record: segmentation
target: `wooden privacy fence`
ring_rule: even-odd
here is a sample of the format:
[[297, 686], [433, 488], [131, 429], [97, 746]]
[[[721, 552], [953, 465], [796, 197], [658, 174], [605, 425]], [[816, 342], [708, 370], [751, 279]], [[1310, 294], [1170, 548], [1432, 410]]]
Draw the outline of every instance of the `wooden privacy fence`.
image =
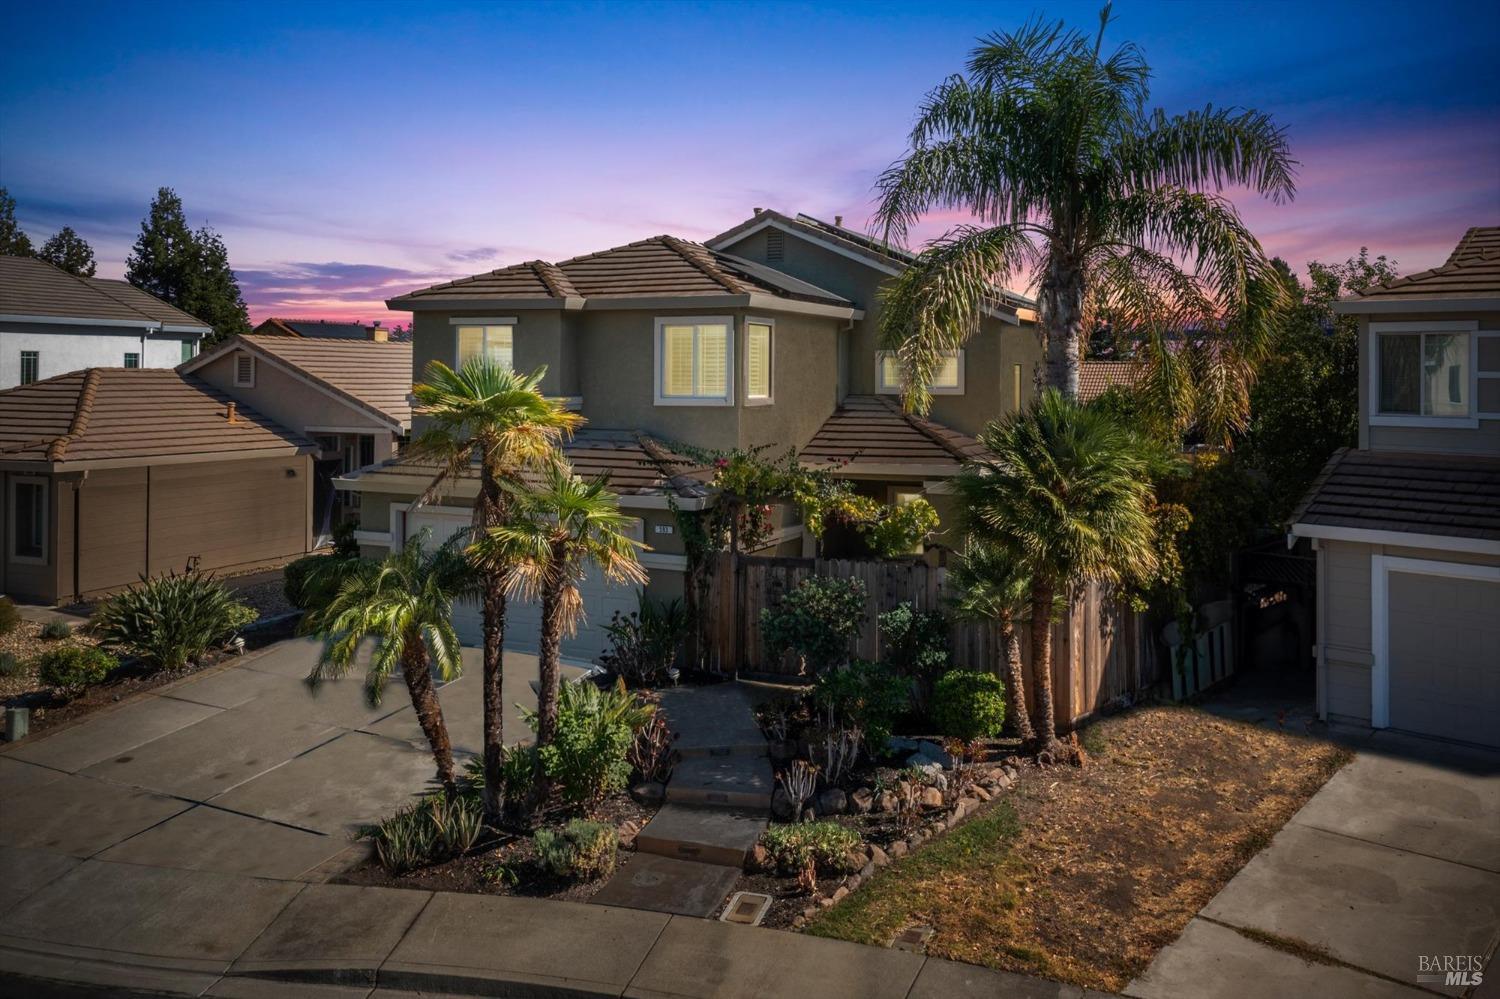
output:
[[[946, 569], [915, 560], [854, 560], [736, 556], [724, 552], [713, 566], [705, 607], [708, 664], [720, 670], [792, 676], [800, 669], [794, 656], [775, 661], [765, 654], [760, 625], [761, 611], [778, 603], [784, 594], [812, 575], [861, 579], [867, 592], [866, 620], [853, 646], [853, 656], [877, 661], [883, 655], [876, 616], [908, 601], [919, 610], [947, 610]], [[1057, 724], [1065, 728], [1116, 700], [1155, 685], [1160, 676], [1157, 652], [1141, 615], [1104, 598], [1101, 586], [1081, 586], [1067, 610], [1053, 626], [1053, 701]], [[949, 644], [954, 666], [1004, 674], [1003, 645], [998, 627], [988, 623], [953, 621]], [[1029, 626], [1020, 625], [1029, 699], [1034, 707], [1034, 692], [1031, 688]]]

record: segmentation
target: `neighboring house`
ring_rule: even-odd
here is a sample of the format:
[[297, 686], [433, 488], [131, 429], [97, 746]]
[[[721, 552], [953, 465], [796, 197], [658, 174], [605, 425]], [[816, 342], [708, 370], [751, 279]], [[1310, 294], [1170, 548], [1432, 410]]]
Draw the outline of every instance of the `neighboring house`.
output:
[[196, 355], [200, 341], [212, 332], [210, 326], [122, 280], [77, 277], [41, 259], [0, 256], [0, 390], [89, 367], [170, 368]]
[[1293, 518], [1291, 534], [1312, 539], [1318, 551], [1318, 711], [1322, 717], [1500, 747], [1500, 404], [1500, 227], [1470, 229], [1443, 266], [1380, 285], [1335, 305], [1336, 311], [1359, 317], [1360, 419], [1358, 448], [1341, 450], [1332, 457]]
[[1113, 388], [1132, 389], [1136, 387], [1145, 372], [1144, 365], [1134, 361], [1118, 361], [1084, 360], [1079, 365], [1079, 383], [1077, 399], [1081, 403], [1089, 403]]
[[0, 519], [5, 531], [0, 571], [0, 592], [26, 600], [67, 603], [128, 586], [143, 576], [196, 567], [209, 570], [248, 568], [304, 553], [311, 548], [312, 444], [198, 379], [167, 369], [89, 368], [0, 392]]
[[[838, 461], [841, 472], [884, 500], [932, 494], [941, 511], [946, 485], [982, 424], [1030, 398], [1040, 352], [1024, 300], [998, 295], [983, 330], [944, 373], [931, 419], [907, 418], [899, 409], [899, 371], [877, 351], [871, 317], [880, 284], [904, 265], [903, 256], [788, 218], [779, 258], [765, 249], [768, 232], [745, 225], [716, 240], [732, 251], [662, 236], [559, 262], [533, 261], [413, 292], [386, 304], [414, 313], [413, 378], [435, 359], [456, 366], [481, 352], [520, 371], [547, 367], [542, 389], [583, 414], [587, 426], [564, 450], [581, 474], [607, 471], [626, 511], [637, 519], [637, 535], [652, 547], [644, 557], [653, 596], [680, 595], [686, 561], [672, 506], [693, 511], [714, 500], [702, 486], [707, 473], [675, 459], [670, 449], [677, 442], [699, 448], [797, 447], [810, 465]], [[432, 472], [404, 458], [340, 479], [340, 486], [362, 493], [364, 538], [370, 549], [394, 546], [425, 526], [442, 538], [468, 523], [475, 482], [466, 479], [440, 508], [414, 505]], [[567, 655], [590, 659], [605, 647], [601, 628], [613, 609], [633, 607], [633, 593], [593, 581], [584, 588], [590, 626], [564, 643]], [[797, 555], [805, 545], [801, 526], [784, 516], [764, 552]], [[507, 642], [523, 648], [535, 645], [534, 613], [520, 608], [507, 629]], [[460, 632], [470, 642], [478, 637], [478, 613], [463, 613]]]
[[235, 337], [179, 367], [181, 372], [193, 375], [289, 429], [313, 441], [318, 447], [315, 477], [314, 522], [318, 539], [328, 538], [334, 525], [347, 517], [359, 518], [359, 494], [335, 490], [333, 478], [393, 458], [411, 429], [412, 344], [388, 341], [378, 326], [359, 339], [254, 334]]
[[269, 336], [283, 336], [359, 340], [409, 339], [408, 335], [394, 332], [382, 326], [379, 320], [369, 326], [355, 322], [339, 322], [320, 320], [285, 319], [273, 317], [263, 321], [250, 332], [254, 335]]

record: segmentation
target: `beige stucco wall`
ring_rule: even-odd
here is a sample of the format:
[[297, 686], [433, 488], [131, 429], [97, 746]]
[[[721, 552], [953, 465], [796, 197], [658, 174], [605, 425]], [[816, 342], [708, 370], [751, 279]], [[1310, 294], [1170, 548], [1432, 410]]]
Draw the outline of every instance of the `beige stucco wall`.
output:
[[1478, 428], [1455, 428], [1372, 426], [1369, 421], [1374, 405], [1371, 393], [1371, 346], [1370, 323], [1403, 323], [1433, 321], [1477, 320], [1481, 330], [1500, 330], [1500, 313], [1486, 312], [1474, 313], [1447, 312], [1443, 313], [1395, 313], [1359, 317], [1359, 361], [1361, 374], [1359, 392], [1361, 418], [1359, 444], [1361, 448], [1377, 450], [1435, 452], [1500, 456], [1500, 419], [1480, 419]]
[[1373, 636], [1371, 614], [1371, 555], [1379, 555], [1469, 564], [1500, 565], [1500, 557], [1399, 546], [1323, 540], [1318, 545], [1319, 629], [1319, 677], [1321, 709], [1329, 719], [1368, 724], [1371, 717], [1371, 671], [1373, 664]]

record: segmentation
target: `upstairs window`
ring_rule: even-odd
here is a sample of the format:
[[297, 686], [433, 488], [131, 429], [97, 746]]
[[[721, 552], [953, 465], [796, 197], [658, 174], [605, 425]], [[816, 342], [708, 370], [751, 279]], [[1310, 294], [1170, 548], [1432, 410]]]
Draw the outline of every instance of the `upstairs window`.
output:
[[513, 348], [514, 326], [507, 325], [461, 325], [457, 327], [457, 364], [459, 368], [475, 358], [486, 357], [494, 364], [507, 370], [514, 370], [514, 353]]
[[20, 354], [20, 376], [19, 383], [23, 385], [33, 383], [39, 380], [39, 352], [22, 350]]
[[1466, 332], [1391, 332], [1377, 335], [1377, 414], [1382, 415], [1451, 418], [1467, 418], [1472, 414], [1470, 334]]
[[772, 401], [772, 377], [773, 325], [770, 321], [750, 320], [746, 322], [746, 401], [753, 404], [764, 404]]
[[194, 342], [189, 340], [181, 341], [181, 355], [180, 360], [184, 363], [191, 360], [195, 355]]
[[129, 369], [138, 369], [140, 366], [140, 354], [135, 352], [128, 352], [124, 354], [124, 368]]
[[732, 375], [730, 361], [732, 354], [732, 320], [728, 318], [674, 318], [659, 318], [656, 322], [656, 401], [658, 405], [731, 405]]
[[[933, 394], [964, 394], [964, 351], [950, 351], [942, 353], [940, 362], [928, 390]], [[901, 363], [893, 352], [877, 352], [876, 389], [879, 394], [897, 394], [901, 393], [903, 372]]]

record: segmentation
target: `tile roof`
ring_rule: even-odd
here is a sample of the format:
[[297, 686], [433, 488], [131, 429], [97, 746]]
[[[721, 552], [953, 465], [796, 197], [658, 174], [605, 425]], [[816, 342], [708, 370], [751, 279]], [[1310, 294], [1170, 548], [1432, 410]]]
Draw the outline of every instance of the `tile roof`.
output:
[[984, 450], [977, 440], [929, 419], [904, 412], [894, 397], [852, 395], [847, 397], [800, 452], [803, 463], [811, 465], [838, 464], [851, 473], [905, 466], [915, 475], [950, 475], [956, 473], [966, 460], [983, 454]]
[[1500, 227], [1475, 227], [1469, 229], [1442, 266], [1398, 278], [1386, 284], [1373, 286], [1362, 293], [1343, 300], [1350, 303], [1369, 301], [1398, 302], [1403, 300], [1483, 298], [1492, 298], [1500, 294]]
[[[324, 320], [311, 320], [270, 317], [255, 327], [251, 332], [260, 335], [275, 335], [354, 340], [370, 340], [372, 327], [358, 322], [343, 322]], [[387, 331], [393, 339], [398, 338], [394, 331]]]
[[1293, 524], [1339, 527], [1461, 537], [1500, 541], [1500, 458], [1344, 449], [1334, 453], [1291, 518]]
[[[206, 356], [212, 357], [241, 345], [297, 370], [338, 394], [385, 419], [406, 428], [410, 428], [412, 411], [409, 399], [413, 383], [412, 358], [413, 350], [411, 342], [377, 342], [366, 339], [309, 338], [254, 334], [235, 338]], [[196, 358], [187, 370], [195, 370], [201, 363]]]
[[569, 298], [697, 297], [758, 294], [846, 307], [850, 302], [832, 293], [768, 267], [711, 250], [699, 244], [665, 235], [554, 263], [536, 260], [420, 290], [389, 301], [391, 308], [399, 308], [408, 302], [460, 302], [464, 300], [559, 300]]
[[227, 419], [230, 397], [202, 381], [169, 369], [89, 368], [0, 392], [0, 461], [67, 463], [121, 459], [179, 459], [194, 455], [233, 457], [238, 453], [296, 453], [313, 447], [307, 440], [240, 404], [233, 423]]
[[[702, 497], [709, 493], [707, 482], [712, 478], [712, 470], [673, 453], [668, 446], [636, 431], [590, 429], [579, 430], [563, 447], [564, 454], [576, 473], [587, 478], [602, 475], [608, 476], [611, 490], [620, 495], [674, 495], [680, 498]], [[347, 474], [344, 478], [355, 479], [370, 475], [410, 477], [412, 493], [419, 493], [437, 472], [436, 464], [407, 455], [403, 455], [375, 466]]]
[[208, 331], [208, 324], [121, 280], [75, 276], [43, 260], [0, 255], [0, 314], [77, 319], [91, 319], [152, 325], [161, 323]]
[[1133, 361], [1109, 361], [1087, 360], [1080, 363], [1078, 401], [1086, 404], [1114, 387], [1133, 388], [1144, 374], [1143, 365]]

